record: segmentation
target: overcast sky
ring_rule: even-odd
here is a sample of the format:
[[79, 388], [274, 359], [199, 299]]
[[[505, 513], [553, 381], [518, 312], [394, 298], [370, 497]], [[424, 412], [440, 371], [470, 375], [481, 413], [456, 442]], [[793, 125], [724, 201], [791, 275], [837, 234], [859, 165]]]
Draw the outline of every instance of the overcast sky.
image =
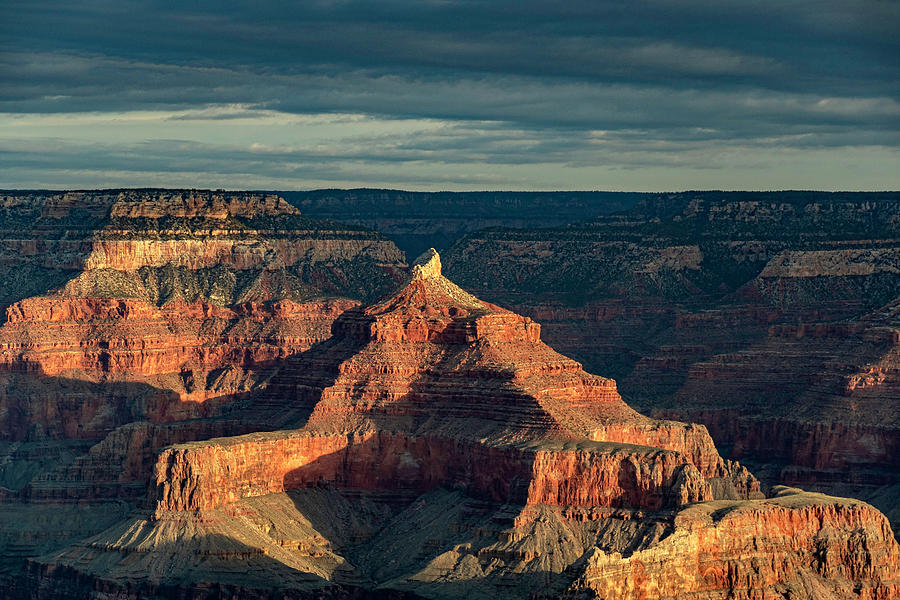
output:
[[321, 0], [317, 2], [254, 1], [0, 0], [0, 188], [59, 188], [167, 186], [286, 189], [369, 186], [429, 190], [532, 189], [671, 190], [694, 189], [900, 189], [900, 0], [637, 0], [587, 1]]

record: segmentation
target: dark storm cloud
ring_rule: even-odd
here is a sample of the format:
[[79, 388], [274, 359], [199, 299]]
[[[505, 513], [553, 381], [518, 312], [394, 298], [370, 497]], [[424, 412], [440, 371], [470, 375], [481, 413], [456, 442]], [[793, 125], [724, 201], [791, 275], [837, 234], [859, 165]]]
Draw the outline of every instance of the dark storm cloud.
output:
[[738, 90], [677, 88], [620, 83], [600, 85], [580, 81], [543, 79], [513, 75], [484, 78], [434, 78], [414, 79], [399, 75], [377, 75], [367, 72], [351, 71], [328, 74], [273, 74], [217, 68], [143, 63], [108, 57], [9, 53], [4, 71], [12, 75], [29, 73], [33, 80], [20, 94], [31, 98], [0, 100], [0, 107], [10, 112], [115, 110], [146, 108], [202, 106], [222, 102], [238, 102], [295, 113], [362, 112], [384, 116], [509, 121], [532, 126], [665, 129], [675, 127], [714, 127], [734, 135], [751, 135], [794, 128], [834, 125], [881, 129], [896, 128], [900, 122], [900, 103], [888, 97], [824, 97], [813, 93], [795, 94], [759, 88]]
[[[425, 82], [462, 80], [515, 75], [547, 82], [571, 78], [588, 83], [662, 84], [679, 89], [763, 89], [831, 95], [896, 96], [900, 87], [898, 76], [900, 4], [892, 0], [808, 2], [718, 2], [657, 0], [653, 2], [464, 2], [383, 1], [286, 3], [272, 0], [249, 3], [197, 2], [174, 3], [92, 0], [78, 2], [6, 2], [3, 32], [5, 53], [22, 52], [28, 69], [10, 67], [4, 99], [25, 103], [66, 94], [71, 86], [99, 104], [95, 108], [127, 108], [150, 92], [154, 102], [181, 104], [192, 100], [176, 90], [186, 83], [169, 69], [185, 66], [209, 70], [200, 82], [207, 90], [200, 101], [244, 102], [252, 95], [242, 86], [241, 77], [309, 76], [353, 72], [367, 80], [389, 75]], [[109, 76], [141, 68], [159, 69], [159, 76], [121, 82]]]
[[[195, 146], [180, 148], [165, 140], [104, 144], [66, 139], [42, 158], [57, 169], [92, 160], [112, 171], [124, 171], [140, 156], [157, 172], [219, 167], [223, 172], [305, 177], [306, 170], [289, 166], [301, 161], [324, 179], [344, 177], [349, 169], [333, 164], [337, 159], [350, 164], [477, 162], [515, 165], [535, 163], [586, 165], [618, 156], [623, 167], [654, 163], [707, 165], [708, 160], [690, 154], [703, 148], [804, 148], [881, 147], [896, 151], [900, 126], [900, 3], [895, 0], [757, 1], [666, 0], [585, 2], [392, 0], [285, 2], [141, 2], [133, 0], [33, 1], [3, 1], [0, 22], [0, 111], [11, 113], [73, 113], [151, 110], [194, 111], [166, 118], [190, 121], [247, 119], [262, 110], [291, 114], [354, 113], [385, 119], [435, 119], [461, 124], [444, 135], [356, 137], [375, 151], [360, 151], [342, 143], [335, 149], [276, 151], [264, 161], [239, 140], [231, 145], [194, 139]], [[5, 143], [7, 168], [40, 169], [27, 141]], [[240, 111], [202, 111], [222, 105], [240, 105]]]

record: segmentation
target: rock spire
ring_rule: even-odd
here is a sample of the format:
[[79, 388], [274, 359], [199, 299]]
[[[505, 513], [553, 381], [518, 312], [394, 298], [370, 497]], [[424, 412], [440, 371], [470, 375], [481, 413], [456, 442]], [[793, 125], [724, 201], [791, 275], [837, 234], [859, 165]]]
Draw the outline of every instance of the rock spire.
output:
[[420, 279], [439, 279], [442, 275], [442, 267], [439, 254], [434, 248], [430, 248], [416, 259], [412, 265], [411, 276], [413, 280]]

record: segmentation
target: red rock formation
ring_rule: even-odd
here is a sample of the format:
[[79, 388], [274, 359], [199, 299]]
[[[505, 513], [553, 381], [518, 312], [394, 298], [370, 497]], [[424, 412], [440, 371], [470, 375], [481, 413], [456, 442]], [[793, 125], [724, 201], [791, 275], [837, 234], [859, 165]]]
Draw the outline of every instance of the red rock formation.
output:
[[[394, 246], [369, 233], [344, 230], [305, 218], [282, 199], [273, 195], [207, 192], [125, 191], [113, 193], [80, 193], [8, 196], [0, 200], [0, 270], [11, 282], [0, 301], [7, 300], [5, 323], [0, 328], [0, 435], [11, 440], [34, 440], [45, 436], [99, 440], [117, 426], [143, 419], [160, 422], [215, 415], [223, 404], [263, 385], [276, 362], [305, 350], [328, 337], [333, 320], [356, 301], [335, 296], [358, 296], [359, 289], [377, 290], [399, 277], [403, 259]], [[19, 272], [29, 274], [28, 287], [42, 293], [20, 299]], [[69, 384], [82, 392], [77, 403], [56, 392]]]
[[[0, 552], [9, 558], [0, 570], [0, 589], [5, 590], [20, 561], [100, 531], [144, 497], [159, 448], [170, 444], [279, 428], [281, 415], [257, 411], [254, 417], [237, 415], [249, 395], [264, 388], [279, 363], [329, 338], [334, 318], [363, 299], [391, 288], [405, 275], [405, 260], [397, 248], [374, 233], [306, 218], [277, 195], [183, 191], [128, 190], [78, 193], [9, 193], [0, 195], [0, 419], [0, 523]], [[63, 514], [70, 524], [46, 515]]]
[[681, 511], [675, 518], [676, 533], [654, 547], [626, 556], [594, 552], [587, 559], [584, 571], [570, 591], [571, 597], [578, 597], [578, 592], [588, 592], [596, 597], [612, 597], [634, 599], [675, 599], [690, 595], [713, 598], [725, 597], [721, 590], [729, 590], [727, 598], [770, 599], [789, 597], [818, 598], [891, 598], [900, 594], [898, 553], [885, 518], [869, 506], [860, 502], [836, 499], [786, 489], [774, 498], [764, 502], [738, 503], [706, 503]]
[[[477, 590], [495, 597], [770, 597], [787, 589], [813, 598], [821, 587], [838, 597], [893, 598], [900, 596], [900, 550], [884, 517], [866, 504], [794, 491], [763, 501], [754, 478], [744, 468], [720, 459], [704, 427], [650, 419], [633, 411], [620, 399], [613, 380], [586, 374], [578, 363], [556, 353], [540, 341], [538, 324], [467, 294], [441, 275], [439, 256], [432, 252], [415, 263], [409, 284], [382, 302], [346, 311], [333, 324], [333, 338], [289, 360], [244, 413], [252, 421], [281, 412], [301, 428], [176, 444], [159, 453], [149, 491], [147, 510], [97, 535], [30, 564], [26, 589], [62, 588], [76, 597], [87, 585], [127, 599], [174, 589], [181, 595], [263, 597], [262, 588], [274, 588], [287, 597], [324, 594], [347, 598], [374, 588], [431, 597], [468, 597]], [[232, 573], [249, 571], [266, 575], [237, 582]]]
[[[0, 381], [12, 391], [0, 394], [0, 429], [6, 439], [21, 440], [30, 434], [33, 424], [52, 436], [57, 423], [69, 423], [73, 429], [58, 432], [65, 438], [96, 438], [129, 420], [149, 419], [158, 422], [212, 415], [222, 401], [253, 388], [278, 361], [305, 350], [328, 337], [333, 319], [356, 303], [350, 300], [325, 300], [300, 304], [287, 300], [266, 304], [250, 302], [225, 308], [202, 302], [173, 302], [160, 307], [138, 300], [99, 298], [42, 298], [22, 300], [7, 309], [7, 322], [0, 330]], [[54, 391], [53, 380], [81, 380], [80, 387], [114, 384], [132, 388], [131, 395], [124, 389], [120, 401], [134, 405], [141, 383], [150, 396], [143, 407], [117, 409], [98, 422], [94, 417], [112, 398], [99, 390], [80, 404], [65, 403]], [[20, 387], [10, 388], [14, 381], [32, 378], [47, 391], [23, 395]], [[128, 417], [115, 418], [123, 409], [128, 411]], [[202, 406], [212, 398], [217, 402]]]
[[[606, 443], [539, 444], [534, 447], [491, 447], [428, 436], [417, 437], [383, 433], [320, 436], [308, 431], [256, 434], [209, 443], [203, 442], [175, 446], [160, 453], [155, 474], [157, 516], [165, 518], [165, 511], [209, 511], [247, 498], [324, 484], [359, 490], [422, 493], [447, 484], [464, 487], [470, 495], [494, 501], [576, 507], [584, 506], [605, 507], [629, 506], [653, 509], [712, 499], [712, 489], [690, 462], [676, 452]], [[528, 482], [524, 495], [516, 486], [516, 481]]]
[[[308, 379], [326, 379], [314, 373], [321, 358], [303, 356], [297, 360], [310, 363], [294, 388], [277, 376], [271, 387], [290, 398], [309, 393], [316, 399], [303, 435], [280, 436], [268, 433], [263, 440], [231, 441], [223, 448], [178, 447], [161, 455], [156, 477], [161, 490], [160, 509], [210, 509], [254, 493], [245, 492], [263, 482], [260, 493], [284, 492], [290, 474], [311, 469], [307, 479], [292, 475], [297, 485], [319, 479], [365, 489], [404, 487], [403, 481], [415, 481], [419, 492], [452, 480], [496, 501], [507, 501], [513, 477], [533, 481], [529, 494], [539, 503], [610, 506], [631, 501], [657, 509], [673, 497], [684, 503], [713, 497], [697, 468], [707, 477], [731, 477], [733, 469], [719, 458], [705, 430], [679, 423], [650, 421], [628, 408], [615, 391], [615, 381], [585, 374], [579, 364], [555, 353], [540, 341], [537, 323], [476, 299], [442, 277], [437, 254], [414, 266], [410, 283], [397, 294], [376, 305], [346, 312], [335, 324], [328, 354], [335, 357], [347, 356], [326, 388], [308, 386]], [[477, 458], [478, 448], [554, 439], [565, 440], [589, 439], [673, 450], [669, 452], [630, 450], [632, 457], [608, 459], [610, 444], [597, 446], [599, 457], [591, 453], [589, 443], [553, 459], [559, 451], [512, 446], [499, 453], [506, 458], [486, 461]], [[576, 486], [574, 493], [558, 489], [538, 466], [557, 462], [576, 479], [594, 480], [594, 487]], [[378, 476], [368, 468], [346, 470], [360, 452], [386, 471]], [[482, 463], [491, 464], [494, 492], [479, 488], [477, 471]], [[416, 475], [402, 471], [424, 463], [431, 469], [445, 464], [441, 469]], [[504, 475], [501, 464], [524, 462]], [[391, 456], [408, 456], [408, 462], [394, 465]], [[359, 472], [370, 473], [371, 481], [358, 481]], [[667, 491], [680, 476], [678, 492]], [[382, 432], [376, 443], [370, 441], [374, 431]], [[652, 490], [648, 499], [638, 489]], [[621, 490], [618, 481], [630, 481]], [[206, 499], [198, 489], [214, 496]]]
[[867, 195], [685, 193], [648, 198], [627, 214], [559, 230], [487, 231], [470, 234], [457, 242], [447, 258], [449, 271], [457, 281], [491, 301], [513, 302], [518, 312], [542, 321], [544, 340], [592, 370], [617, 377], [620, 392], [633, 407], [648, 415], [704, 423], [725, 455], [753, 466], [766, 484], [800, 485], [839, 495], [851, 495], [876, 502], [899, 525], [896, 448], [900, 434], [896, 405], [894, 341], [900, 322], [896, 314], [877, 316], [896, 303], [899, 259], [896, 194]]
[[[101, 298], [43, 297], [23, 300], [8, 307], [6, 325], [0, 329], [0, 369], [35, 371], [51, 377], [71, 369], [110, 374], [127, 373], [143, 377], [198, 369], [208, 372], [231, 365], [246, 367], [268, 364], [304, 350], [329, 336], [331, 323], [340, 314], [357, 303], [350, 300], [330, 300], [299, 304], [286, 299], [270, 304], [250, 302], [225, 308], [204, 302], [172, 302], [160, 307], [141, 300]], [[183, 400], [204, 400], [202, 390], [200, 394], [181, 393]]]

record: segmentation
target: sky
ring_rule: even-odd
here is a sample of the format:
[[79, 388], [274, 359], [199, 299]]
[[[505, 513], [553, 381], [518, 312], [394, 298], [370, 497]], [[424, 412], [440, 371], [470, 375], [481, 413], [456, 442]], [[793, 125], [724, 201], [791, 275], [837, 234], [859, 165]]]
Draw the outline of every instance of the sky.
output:
[[567, 0], [378, 0], [258, 1], [0, 0], [0, 188], [180, 187], [289, 190], [322, 188], [381, 187], [421, 190], [615, 190], [754, 189], [900, 190], [900, 0]]

